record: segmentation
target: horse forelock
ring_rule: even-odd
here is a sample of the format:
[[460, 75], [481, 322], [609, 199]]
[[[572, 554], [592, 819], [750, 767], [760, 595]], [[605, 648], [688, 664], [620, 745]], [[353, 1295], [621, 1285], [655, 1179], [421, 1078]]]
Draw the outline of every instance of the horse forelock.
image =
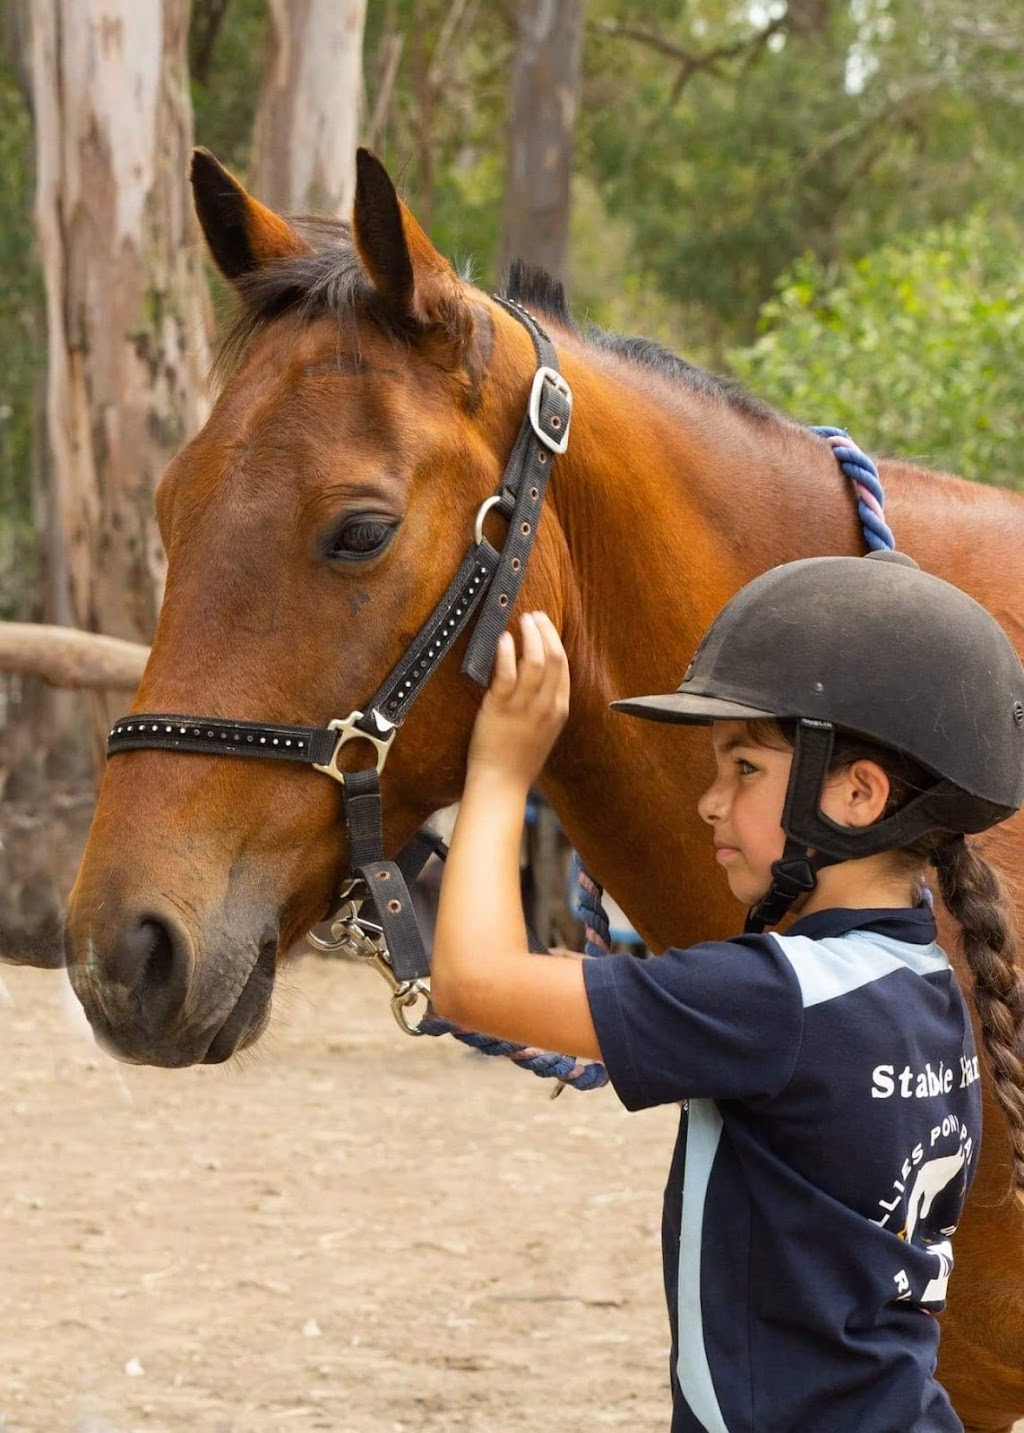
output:
[[413, 336], [414, 323], [401, 317], [384, 303], [361, 264], [349, 224], [330, 218], [308, 217], [289, 221], [311, 246], [310, 251], [272, 260], [235, 281], [242, 305], [222, 341], [214, 363], [214, 373], [222, 380], [232, 372], [257, 337], [276, 319], [291, 313], [309, 321], [330, 315], [341, 321], [364, 315], [384, 334], [396, 342], [407, 343]]

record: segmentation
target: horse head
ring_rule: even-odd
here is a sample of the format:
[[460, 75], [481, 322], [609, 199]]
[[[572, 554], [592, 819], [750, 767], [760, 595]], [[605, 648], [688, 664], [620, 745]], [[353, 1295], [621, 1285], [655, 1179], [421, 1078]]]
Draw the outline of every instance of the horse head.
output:
[[[353, 222], [289, 221], [257, 202], [208, 152], [196, 151], [192, 175], [197, 212], [213, 258], [240, 298], [240, 316], [221, 357], [222, 385], [208, 422], [170, 464], [155, 497], [167, 562], [166, 590], [149, 660], [132, 710], [319, 726], [361, 708], [412, 640], [456, 571], [471, 539], [475, 512], [498, 483], [527, 403], [535, 366], [526, 330], [454, 272], [399, 199], [380, 162], [361, 151]], [[100, 1039], [124, 1059], [166, 1065], [221, 1061], [257, 1038], [266, 1022], [277, 961], [330, 909], [347, 856], [338, 785], [306, 767], [139, 749], [109, 761], [65, 928], [69, 976]], [[450, 658], [423, 691], [382, 773], [386, 843], [395, 849], [435, 810], [459, 795], [471, 722], [481, 693]], [[564, 551], [554, 516], [544, 512], [523, 599], [561, 616]], [[374, 752], [357, 740], [339, 755], [342, 768], [367, 765]]]

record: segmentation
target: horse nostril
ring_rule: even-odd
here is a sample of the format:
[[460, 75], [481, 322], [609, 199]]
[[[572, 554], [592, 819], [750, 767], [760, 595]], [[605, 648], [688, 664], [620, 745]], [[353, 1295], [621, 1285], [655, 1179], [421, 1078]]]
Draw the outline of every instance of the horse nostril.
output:
[[169, 1019], [184, 1001], [189, 977], [190, 960], [187, 942], [183, 934], [173, 924], [146, 916], [122, 931], [109, 956], [107, 967], [108, 977], [131, 992], [143, 1007], [147, 1007], [164, 1019]]
[[143, 921], [139, 930], [146, 932], [151, 944], [150, 951], [143, 961], [140, 985], [159, 989], [165, 988], [174, 981], [177, 964], [173, 941], [165, 926], [154, 920]]

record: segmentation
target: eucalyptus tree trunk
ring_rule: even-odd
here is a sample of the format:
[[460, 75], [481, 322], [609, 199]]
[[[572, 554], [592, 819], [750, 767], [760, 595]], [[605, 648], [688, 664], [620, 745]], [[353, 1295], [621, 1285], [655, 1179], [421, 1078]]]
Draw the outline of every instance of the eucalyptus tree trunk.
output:
[[[188, 187], [192, 119], [186, 59], [189, 0], [31, 0], [33, 97], [36, 126], [36, 217], [45, 282], [48, 337], [47, 436], [71, 619], [79, 629], [148, 643], [162, 594], [164, 557], [154, 517], [153, 492], [164, 466], [205, 417], [206, 296]], [[105, 729], [124, 703], [124, 694], [94, 697], [98, 729]]]
[[514, 11], [518, 33], [512, 73], [500, 258], [502, 272], [514, 257], [543, 267], [554, 276], [565, 279], [567, 267], [574, 126], [579, 96], [584, 0], [520, 0]]
[[350, 218], [355, 186], [355, 162], [362, 91], [362, 55], [366, 0], [269, 0], [269, 23], [264, 77], [255, 125], [249, 180], [251, 189], [266, 205], [292, 213], [315, 212]]

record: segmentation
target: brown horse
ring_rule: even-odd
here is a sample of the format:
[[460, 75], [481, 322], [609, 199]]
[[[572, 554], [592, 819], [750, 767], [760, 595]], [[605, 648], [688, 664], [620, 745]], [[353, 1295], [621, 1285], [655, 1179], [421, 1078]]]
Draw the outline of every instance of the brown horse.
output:
[[[293, 225], [259, 204], [207, 154], [197, 153], [193, 177], [198, 213], [216, 263], [241, 294], [243, 313], [210, 422], [171, 464], [156, 497], [169, 563], [166, 596], [135, 710], [318, 724], [360, 708], [408, 645], [463, 558], [479, 503], [494, 490], [521, 421], [535, 366], [524, 326], [452, 271], [404, 207], [379, 163], [362, 153], [353, 225]], [[826, 442], [738, 390], [645, 342], [577, 330], [555, 286], [523, 296], [548, 325], [576, 399], [569, 452], [557, 460], [519, 605], [548, 610], [564, 635], [574, 679], [571, 720], [545, 772], [544, 788], [576, 846], [654, 948], [732, 933], [740, 921], [694, 811], [710, 769], [704, 738], [687, 730], [626, 721], [607, 710], [611, 698], [675, 685], [704, 627], [739, 585], [773, 564], [810, 554], [859, 553], [862, 541], [851, 495]], [[346, 858], [337, 785], [309, 768], [144, 750], [109, 762], [66, 926], [70, 977], [97, 1032], [127, 1059], [171, 1066], [223, 1059], [260, 1036], [269, 1007], [276, 961], [329, 911]], [[942, 1344], [942, 1376], [969, 1428], [996, 1433], [1024, 1413], [1024, 1218], [1010, 1196], [1010, 1159], [1003, 1118], [989, 1100], [983, 1162], [958, 1240], [957, 1266]], [[1018, 497], [896, 463], [884, 465], [889, 519], [906, 551], [980, 598], [1018, 639], [1024, 505]], [[479, 689], [458, 671], [464, 637], [400, 730], [383, 776], [387, 844], [395, 849], [435, 810], [458, 797]], [[1024, 827], [1016, 821], [992, 834], [988, 853], [1007, 870], [1019, 860]]]

